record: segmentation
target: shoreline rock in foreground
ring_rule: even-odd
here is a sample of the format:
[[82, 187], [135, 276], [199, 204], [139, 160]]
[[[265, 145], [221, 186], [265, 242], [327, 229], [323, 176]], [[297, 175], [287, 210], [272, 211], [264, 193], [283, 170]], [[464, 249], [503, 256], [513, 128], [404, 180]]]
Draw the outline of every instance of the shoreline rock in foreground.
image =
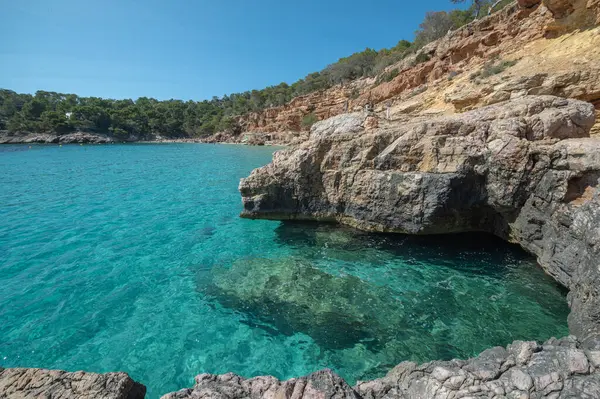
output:
[[132, 380], [127, 374], [122, 372], [101, 374], [84, 372], [70, 372], [54, 370], [23, 368], [13, 368], [5, 369], [0, 366], [0, 398], [10, 399], [15, 398], [45, 398], [49, 399], [70, 398], [121, 399], [144, 399], [146, 391], [145, 386]]
[[[593, 106], [585, 102], [535, 95], [449, 117], [390, 121], [365, 113], [343, 115], [315, 124], [307, 143], [276, 153], [272, 164], [256, 170], [240, 184], [245, 209], [243, 216], [253, 218], [321, 220], [341, 222], [364, 230], [421, 234], [467, 231], [487, 231], [519, 244], [535, 255], [548, 273], [569, 289], [569, 326], [573, 336], [540, 344], [516, 341], [506, 348], [494, 347], [469, 360], [435, 361], [421, 365], [404, 361], [384, 377], [350, 386], [329, 370], [282, 382], [272, 377], [258, 377], [247, 380], [233, 374], [198, 376], [194, 387], [165, 395], [164, 399], [203, 398], [267, 398], [272, 399], [327, 398], [600, 398], [600, 272], [598, 265], [600, 246], [600, 193], [597, 189], [600, 172], [600, 139], [587, 138], [595, 119]], [[96, 374], [27, 369], [0, 369], [0, 397], [72, 397], [143, 398], [143, 388], [122, 373]]]
[[497, 347], [486, 350], [477, 357], [469, 360], [435, 361], [421, 365], [411, 362], [403, 362], [390, 371], [385, 377], [365, 382], [358, 382], [353, 388], [331, 370], [322, 370], [301, 378], [280, 381], [270, 376], [245, 379], [231, 373], [222, 375], [202, 374], [196, 377], [195, 387], [164, 395], [162, 399], [229, 398], [239, 399], [244, 398], [319, 399], [323, 398], [344, 399], [369, 399], [392, 398], [405, 399], [512, 398], [574, 398], [597, 399], [600, 395], [600, 374], [596, 371], [600, 364], [600, 352], [584, 351], [578, 348], [574, 336], [558, 340], [553, 338], [542, 345], [531, 342], [516, 341], [505, 348]]

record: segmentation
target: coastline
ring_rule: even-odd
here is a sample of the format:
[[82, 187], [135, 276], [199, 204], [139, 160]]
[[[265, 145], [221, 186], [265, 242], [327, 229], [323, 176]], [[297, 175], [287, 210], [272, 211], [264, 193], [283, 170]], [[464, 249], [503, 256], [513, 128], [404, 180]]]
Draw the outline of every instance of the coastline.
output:
[[[505, 397], [514, 398], [600, 398], [600, 326], [598, 319], [600, 304], [598, 257], [600, 237], [598, 229], [600, 158], [596, 157], [600, 140], [589, 136], [595, 121], [594, 105], [585, 102], [549, 96], [525, 96], [457, 115], [432, 118], [415, 118], [408, 123], [387, 121], [369, 113], [344, 114], [313, 125], [310, 140], [295, 148], [275, 154], [271, 164], [254, 171], [239, 183], [244, 205], [242, 216], [249, 219], [334, 221], [365, 231], [408, 234], [444, 234], [463, 231], [484, 231], [519, 245], [535, 257], [544, 271], [569, 290], [569, 337], [515, 350], [532, 361], [505, 360], [512, 348], [490, 348], [469, 361], [433, 362], [419, 366], [410, 362], [401, 363], [384, 378], [357, 384], [353, 389], [359, 397], [376, 398], [388, 397], [417, 398]], [[219, 376], [210, 383], [198, 379], [194, 391], [199, 396], [231, 384]], [[553, 351], [558, 347], [576, 351], [563, 355]], [[300, 187], [296, 182], [310, 182]]]
[[134, 139], [120, 140], [110, 136], [80, 132], [66, 135], [41, 134], [11, 135], [0, 135], [0, 145], [5, 144], [7, 145], [14, 144], [59, 145], [80, 144], [222, 144], [233, 145], [256, 146], [279, 146], [283, 147], [289, 145], [289, 143], [271, 142], [245, 142], [229, 140], [215, 141], [208, 138], [154, 139], [155, 140], [141, 139]]
[[[600, 254], [600, 203], [598, 142], [576, 130], [583, 125], [579, 109], [559, 119], [551, 112], [488, 127], [462, 145], [438, 143], [468, 136], [443, 131], [416, 145], [408, 140], [386, 141], [392, 130], [384, 131], [389, 122], [370, 114], [355, 124], [347, 114], [337, 117], [346, 121], [337, 124], [325, 117], [317, 142], [301, 144], [304, 131], [272, 143], [253, 133], [231, 136], [219, 133], [202, 139], [193, 138], [141, 140], [132, 136], [123, 141], [110, 136], [86, 132], [10, 135], [0, 130], [0, 144], [37, 145], [164, 144], [218, 144], [285, 147], [298, 146], [276, 156], [272, 164], [253, 172], [240, 186], [245, 207], [242, 217], [252, 219], [333, 221], [367, 231], [410, 234], [442, 233], [474, 226], [517, 244], [536, 257], [539, 265], [559, 284], [570, 290], [567, 299], [572, 312], [569, 318], [570, 336], [543, 342], [519, 341], [485, 350], [468, 360], [433, 361], [422, 364], [406, 361], [392, 368], [385, 377], [357, 382], [353, 387], [329, 369], [283, 381], [270, 376], [246, 378], [233, 374], [198, 374], [194, 386], [164, 395], [163, 399], [209, 398], [222, 399], [391, 399], [432, 398], [445, 399], [472, 398], [600, 398], [600, 279], [598, 261]], [[136, 399], [145, 397], [145, 387], [124, 373], [65, 372], [53, 370], [2, 368], [0, 364], [0, 396], [9, 398], [36, 397], [91, 397]], [[568, 98], [573, 96], [592, 103], [600, 110], [594, 80], [592, 67], [555, 76], [536, 69], [536, 76], [488, 85], [475, 79], [444, 94], [445, 102], [461, 112], [532, 94], [550, 94]], [[477, 58], [471, 53], [486, 50], [479, 55], [484, 59], [495, 51], [495, 42], [511, 43], [512, 37], [489, 30], [484, 18], [479, 36], [458, 31], [441, 40], [440, 52], [446, 57], [400, 71], [405, 75], [368, 93], [380, 99], [378, 114], [383, 115], [383, 100], [407, 92], [407, 85], [443, 86], [462, 79], [453, 77], [455, 61], [445, 64], [448, 59]], [[521, 23], [529, 32], [520, 43], [525, 47], [536, 37], [527, 19], [540, 1], [520, 0], [513, 20], [508, 13], [495, 15], [495, 23], [512, 27]], [[245, 128], [282, 124], [281, 119], [298, 117], [284, 106], [276, 111], [270, 109], [252, 116], [258, 123]], [[564, 7], [578, 10], [567, 23], [583, 26], [577, 18], [586, 8], [600, 7], [598, 0], [572, 1]], [[409, 107], [423, 107], [426, 102], [419, 95], [402, 98], [408, 102], [395, 105], [399, 115], [410, 117]], [[556, 22], [542, 24], [544, 37], [559, 35], [568, 28]], [[376, 118], [384, 133], [366, 145], [373, 132]], [[329, 109], [343, 109], [345, 103], [330, 101]], [[537, 16], [541, 22], [551, 19], [548, 11]], [[322, 143], [338, 146], [335, 153], [328, 148]], [[430, 72], [441, 80], [426, 80]], [[433, 44], [424, 49], [434, 55]], [[366, 142], [358, 143], [356, 131]], [[475, 201], [484, 206], [468, 208]], [[366, 95], [355, 100], [366, 103]], [[448, 197], [455, 203], [443, 203]], [[313, 160], [301, 151], [314, 155]], [[568, 120], [568, 126], [557, 126]]]

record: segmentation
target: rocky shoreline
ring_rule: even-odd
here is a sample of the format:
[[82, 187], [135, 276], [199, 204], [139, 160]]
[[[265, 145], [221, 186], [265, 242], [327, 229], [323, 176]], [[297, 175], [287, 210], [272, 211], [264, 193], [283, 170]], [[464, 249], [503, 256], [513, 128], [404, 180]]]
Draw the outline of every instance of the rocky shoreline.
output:
[[[570, 290], [568, 300], [571, 311], [568, 321], [572, 337], [543, 344], [552, 351], [531, 357], [533, 365], [505, 375], [506, 369], [472, 384], [463, 392], [463, 380], [455, 390], [429, 376], [437, 362], [424, 365], [399, 378], [386, 378], [359, 384], [354, 389], [359, 396], [377, 398], [387, 396], [405, 398], [512, 397], [600, 397], [599, 376], [594, 365], [576, 379], [567, 383], [569, 373], [557, 372], [563, 376], [558, 385], [528, 383], [545, 373], [550, 374], [562, 355], [552, 352], [553, 348], [567, 346], [590, 356], [582, 364], [593, 364], [600, 351], [600, 270], [597, 263], [600, 258], [600, 193], [597, 189], [600, 176], [600, 139], [588, 137], [595, 120], [595, 111], [590, 103], [549, 96], [526, 96], [518, 99], [453, 116], [389, 121], [368, 113], [357, 113], [338, 116], [316, 124], [311, 131], [309, 140], [300, 146], [275, 153], [272, 163], [256, 170], [239, 184], [244, 206], [243, 217], [258, 219], [327, 221], [346, 224], [361, 230], [405, 234], [437, 234], [470, 231], [488, 232], [520, 245], [535, 256], [545, 271]], [[494, 348], [467, 362], [473, 365], [485, 364], [489, 354], [502, 349]], [[483, 382], [506, 378], [511, 380], [516, 375], [511, 389], [509, 382], [481, 386]], [[476, 374], [486, 368], [477, 366], [472, 369]], [[208, 389], [204, 382], [194, 389]], [[464, 361], [454, 368], [463, 369]]]
[[[483, 81], [449, 74], [475, 70], [480, 61], [521, 48], [536, 39], [566, 36], [576, 28], [598, 26], [599, 0], [518, 0], [520, 8], [513, 7], [477, 22], [427, 46], [421, 51], [433, 56], [427, 63], [399, 65], [400, 75], [393, 81], [367, 90], [348, 104], [347, 88], [337, 88], [293, 100], [289, 105], [242, 117], [244, 129], [268, 133], [217, 134], [205, 139], [159, 139], [145, 142], [132, 137], [126, 142], [177, 143], [295, 144], [289, 149], [277, 152], [271, 164], [257, 170], [239, 184], [244, 204], [243, 218], [326, 221], [345, 224], [367, 231], [412, 234], [435, 234], [468, 231], [485, 231], [523, 246], [556, 281], [568, 288], [570, 336], [541, 343], [516, 341], [506, 347], [490, 348], [473, 359], [399, 364], [383, 378], [357, 383], [353, 388], [329, 369], [283, 382], [269, 376], [246, 379], [233, 374], [196, 376], [195, 386], [165, 395], [165, 399], [202, 398], [291, 398], [376, 398], [600, 398], [600, 156], [600, 138], [590, 138], [590, 133], [599, 132], [593, 104], [599, 109], [598, 59], [588, 48], [597, 37], [597, 28], [583, 33], [588, 42], [574, 46], [562, 45], [558, 54], [546, 49], [547, 72], [539, 73], [541, 59], [519, 61], [523, 71], [512, 76], [500, 74]], [[145, 388], [124, 373], [102, 374], [33, 369], [0, 369], [0, 398], [144, 398]], [[108, 136], [82, 132], [63, 135], [35, 134], [11, 136], [0, 131], [0, 144], [58, 144], [122, 142]], [[338, 114], [313, 126], [309, 136], [298, 129], [299, 120], [312, 108], [321, 119]], [[341, 114], [344, 110], [362, 109], [367, 102], [375, 102], [375, 113], [360, 112]], [[562, 63], [567, 46], [578, 56]], [[450, 106], [464, 114], [444, 116]], [[577, 98], [588, 102], [545, 96], [541, 94]]]
[[48, 133], [38, 133], [8, 134], [8, 132], [0, 132], [0, 144], [105, 144], [128, 143], [201, 143], [210, 141], [201, 139], [187, 138], [176, 139], [158, 138], [148, 140], [135, 137], [129, 137], [125, 139], [120, 139], [110, 136], [102, 134], [86, 132], [75, 132], [63, 135], [59, 135]]
[[516, 341], [505, 348], [499, 347], [488, 349], [475, 358], [467, 360], [436, 361], [419, 365], [412, 362], [403, 362], [390, 371], [385, 377], [367, 382], [358, 382], [353, 388], [331, 370], [322, 370], [301, 378], [280, 381], [272, 377], [259, 377], [244, 379], [234, 374], [217, 375], [203, 374], [196, 377], [195, 387], [164, 395], [163, 399], [224, 398], [325, 398], [347, 399], [416, 398], [422, 399], [495, 398], [600, 398], [600, 375], [597, 371], [600, 364], [600, 351], [585, 351], [579, 348], [573, 336], [558, 340], [553, 338], [542, 345], [532, 342]]
[[14, 135], [16, 134], [8, 134], [8, 132], [0, 132], [0, 144], [79, 144], [83, 143], [98, 144], [106, 144], [118, 142], [110, 136], [92, 133], [82, 132], [76, 132], [63, 135], [59, 135], [48, 133], [43, 133], [37, 134], [29, 133]]
[[[233, 374], [197, 376], [195, 386], [165, 395], [164, 399], [205, 398], [408, 398], [600, 398], [600, 284], [599, 255], [600, 247], [600, 192], [596, 191], [600, 174], [600, 139], [587, 137], [596, 117], [591, 103], [548, 96], [528, 96], [449, 117], [388, 121], [368, 112], [343, 115], [315, 124], [306, 143], [275, 153], [273, 163], [256, 170], [239, 184], [244, 204], [244, 218], [321, 220], [347, 224], [363, 230], [417, 234], [469, 231], [486, 231], [518, 244], [537, 257], [541, 266], [559, 282], [569, 288], [569, 325], [572, 336], [541, 343], [516, 341], [506, 347], [489, 348], [473, 359], [399, 364], [383, 378], [358, 383], [352, 388], [331, 370], [322, 370], [304, 377], [281, 381], [269, 376], [246, 379]], [[0, 369], [0, 390], [6, 398], [37, 397], [43, 392], [52, 397], [143, 398], [142, 390], [124, 374], [71, 373], [31, 369]]]
[[46, 133], [34, 134], [30, 133], [17, 135], [10, 135], [5, 132], [0, 132], [0, 144], [106, 144], [129, 143], [151, 144], [172, 143], [194, 143], [217, 144], [234, 144], [260, 146], [281, 146], [288, 145], [290, 141], [283, 139], [267, 140], [261, 135], [242, 135], [238, 137], [225, 135], [219, 136], [211, 136], [204, 138], [183, 138], [173, 139], [169, 138], [139, 139], [135, 137], [130, 137], [123, 140], [107, 135], [85, 132], [77, 132], [61, 135]]
[[[358, 381], [354, 387], [349, 386], [342, 378], [328, 368], [303, 377], [282, 381], [270, 376], [264, 376], [245, 379], [232, 373], [220, 375], [202, 374], [197, 376], [193, 387], [164, 395], [161, 399], [188, 399], [211, 398], [217, 399], [242, 398], [320, 399], [324, 398], [343, 399], [379, 399], [388, 398], [411, 399], [508, 398], [568, 398], [597, 399], [600, 395], [600, 351], [581, 348], [574, 336], [560, 339], [551, 339], [542, 344], [530, 341], [516, 341], [506, 347], [490, 348], [474, 358], [466, 360], [434, 361], [419, 365], [413, 362], [403, 362], [392, 369], [385, 377], [369, 381]], [[0, 390], [2, 398], [73, 398], [140, 399], [145, 397], [145, 386], [134, 381], [124, 373], [111, 373], [103, 374], [34, 369], [0, 369]]]

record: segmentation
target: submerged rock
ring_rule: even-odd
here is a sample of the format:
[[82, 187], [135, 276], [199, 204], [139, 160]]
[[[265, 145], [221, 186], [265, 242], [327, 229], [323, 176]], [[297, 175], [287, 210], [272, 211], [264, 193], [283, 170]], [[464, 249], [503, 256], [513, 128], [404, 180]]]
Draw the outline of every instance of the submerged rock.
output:
[[[399, 239], [322, 225], [317, 228], [286, 223], [278, 228], [278, 234], [286, 244], [297, 249], [302, 258], [294, 258], [294, 252], [286, 258], [238, 260], [231, 266], [199, 271], [198, 287], [203, 297], [234, 311], [240, 322], [261, 330], [277, 339], [280, 334], [291, 336], [300, 333], [310, 336], [328, 366], [344, 371], [344, 377], [366, 379], [379, 377], [401, 361], [447, 360], [472, 356], [486, 348], [519, 339], [546, 340], [554, 334], [568, 334], [566, 327], [567, 305], [552, 284], [536, 280], [548, 281], [528, 258], [525, 264], [509, 255], [471, 261], [469, 257], [487, 257], [479, 251], [458, 258], [454, 252], [430, 245], [445, 237], [403, 237]], [[469, 234], [446, 238], [446, 247], [456, 240], [456, 252], [465, 251], [465, 241], [476, 241], [477, 236]], [[533, 315], [525, 324], [522, 319], [523, 314], [544, 312], [548, 308], [548, 316]], [[356, 361], [362, 365], [354, 372], [348, 373], [348, 361]], [[516, 268], [533, 269], [514, 274]], [[488, 301], [490, 306], [483, 310], [481, 304]], [[320, 253], [305, 252], [320, 247]], [[494, 243], [504, 245], [500, 240], [494, 239]], [[521, 285], [529, 288], [514, 289]]]
[[569, 317], [570, 331], [590, 348], [600, 347], [600, 271], [597, 266], [600, 255], [600, 196], [597, 190], [600, 167], [600, 140], [587, 138], [595, 120], [594, 108], [590, 103], [547, 96], [529, 96], [454, 116], [414, 120], [409, 123], [381, 121], [373, 125], [371, 114], [359, 113], [338, 116], [314, 125], [308, 142], [294, 148], [276, 153], [272, 163], [255, 171], [240, 183], [244, 206], [242, 216], [251, 218], [337, 221], [363, 230], [415, 234], [430, 234], [469, 231], [485, 231], [519, 244], [537, 257], [546, 271], [571, 290], [569, 297], [572, 311]]
[[144, 399], [146, 391], [145, 386], [132, 380], [125, 372], [100, 374], [83, 372], [70, 372], [54, 370], [19, 368], [6, 369], [0, 368], [0, 398], [12, 399], [39, 398], [57, 399], [62, 398], [126, 399]]
[[385, 288], [376, 286], [351, 275], [331, 275], [305, 262], [292, 259], [271, 260], [267, 259], [238, 260], [229, 268], [213, 268], [209, 279], [200, 282], [200, 290], [226, 307], [241, 311], [273, 326], [281, 333], [291, 335], [297, 332], [305, 333], [326, 348], [339, 349], [353, 346], [360, 342], [369, 347], [378, 347], [400, 337], [409, 324], [402, 303]]

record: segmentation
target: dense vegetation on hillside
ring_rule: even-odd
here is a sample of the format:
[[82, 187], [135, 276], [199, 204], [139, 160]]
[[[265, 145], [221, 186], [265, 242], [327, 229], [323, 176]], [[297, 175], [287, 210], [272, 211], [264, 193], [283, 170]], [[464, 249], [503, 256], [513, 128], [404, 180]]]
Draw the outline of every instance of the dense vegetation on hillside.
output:
[[[369, 48], [341, 59], [319, 72], [312, 73], [290, 85], [283, 83], [263, 89], [228, 95], [199, 102], [174, 100], [162, 101], [144, 97], [134, 100], [116, 100], [40, 91], [33, 95], [16, 93], [9, 90], [0, 90], [0, 129], [12, 132], [54, 132], [60, 134], [75, 130], [104, 133], [123, 138], [133, 135], [140, 137], [159, 135], [170, 137], [194, 137], [210, 135], [218, 131], [237, 131], [234, 116], [284, 104], [297, 96], [329, 88], [337, 84], [343, 84], [360, 77], [379, 76], [378, 82], [392, 79], [399, 71], [385, 69], [418, 50], [426, 44], [443, 36], [450, 30], [458, 28], [473, 20], [479, 12], [494, 5], [499, 8], [512, 1], [473, 0], [470, 9], [447, 12], [428, 12], [415, 35], [414, 43], [402, 40], [394, 47], [377, 51]], [[455, 3], [465, 0], [450, 0]]]

